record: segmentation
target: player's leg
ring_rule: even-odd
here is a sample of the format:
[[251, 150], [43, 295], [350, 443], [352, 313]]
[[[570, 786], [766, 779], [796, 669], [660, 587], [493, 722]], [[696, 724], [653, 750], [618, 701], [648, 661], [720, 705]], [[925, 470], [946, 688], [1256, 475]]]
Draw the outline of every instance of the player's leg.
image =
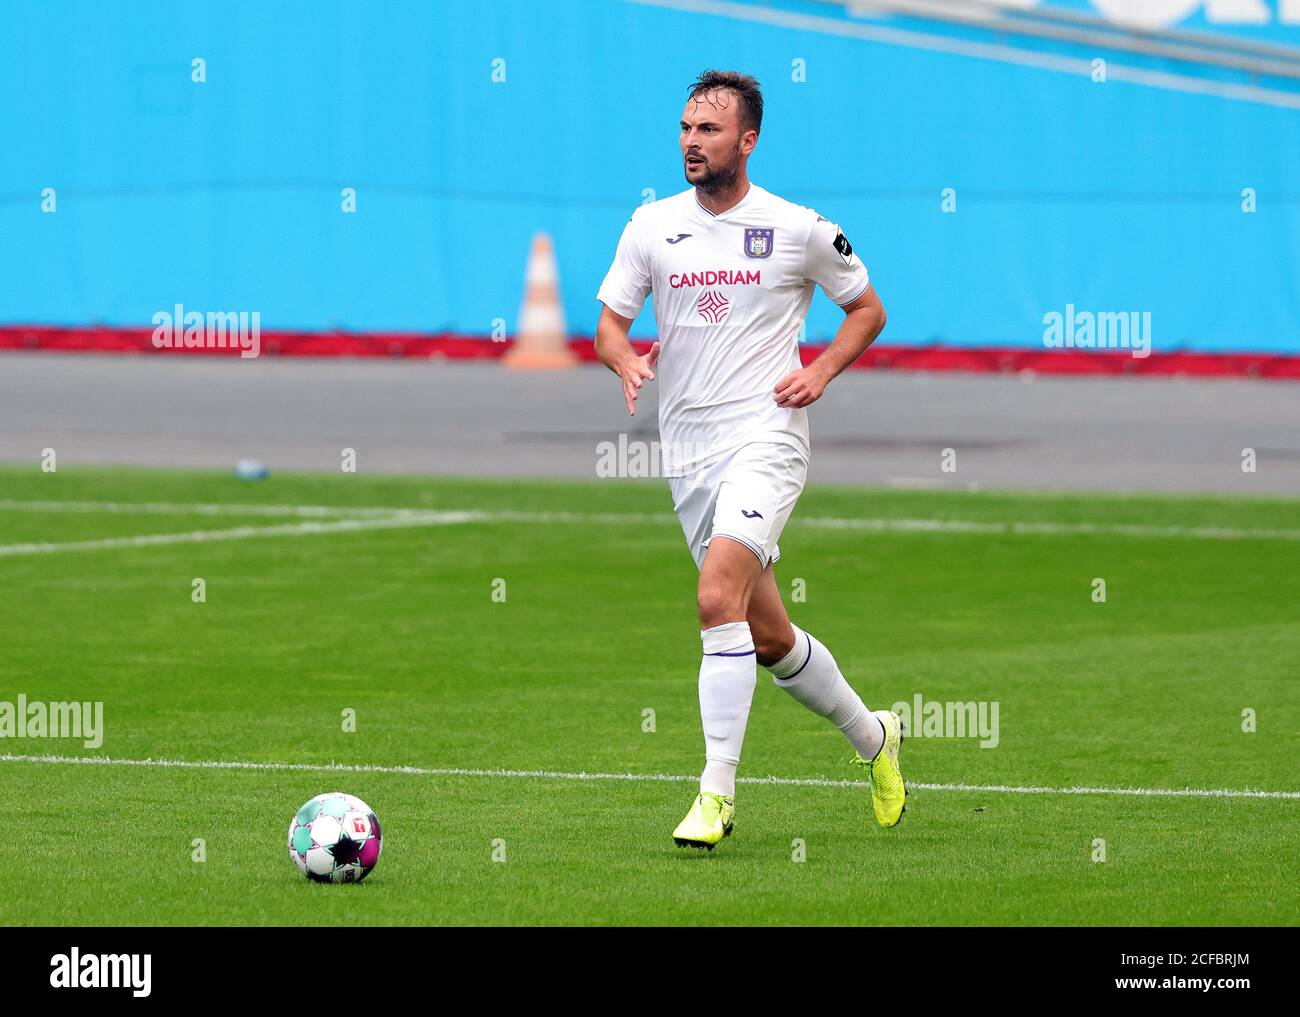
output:
[[756, 651], [756, 662], [767, 669], [789, 654], [795, 644], [794, 630], [775, 580], [775, 564], [770, 564], [761, 574], [754, 587], [749, 602], [747, 617]]
[[706, 767], [701, 779], [701, 793], [714, 793], [728, 800], [734, 793], [735, 776], [756, 680], [755, 646], [748, 621], [750, 599], [775, 550], [774, 531], [778, 531], [802, 488], [805, 462], [794, 449], [772, 443], [754, 443], [738, 449], [722, 470], [711, 522], [708, 550], [701, 567], [698, 596], [701, 636], [705, 645], [700, 677], [700, 702], [706, 742]]
[[[901, 720], [889, 710], [869, 711], [855, 690], [846, 682], [832, 654], [820, 641], [791, 622], [777, 586], [774, 565], [768, 565], [755, 584], [748, 603], [747, 618], [756, 651], [756, 661], [772, 673], [775, 684], [813, 712], [830, 720], [852, 745], [856, 754], [853, 760], [869, 767], [872, 774], [872, 804], [877, 820], [885, 827], [896, 825], [905, 809], [906, 790], [898, 766], [898, 752], [902, 737]], [[785, 522], [778, 513], [778, 525], [771, 547]]]
[[896, 714], [886, 710], [870, 711], [843, 676], [832, 653], [815, 637], [790, 622], [775, 580], [774, 567], [767, 568], [761, 576], [750, 599], [748, 617], [759, 662], [772, 673], [774, 684], [789, 693], [795, 700], [836, 726], [855, 749], [855, 760], [871, 769], [873, 810], [881, 826], [895, 826], [904, 810], [906, 791], [898, 767], [898, 752], [902, 737], [901, 724]]
[[699, 577], [698, 607], [701, 630], [702, 656], [699, 677], [699, 703], [706, 750], [706, 764], [700, 779], [700, 792], [687, 816], [672, 834], [678, 845], [711, 848], [732, 830], [736, 773], [756, 681], [755, 652], [745, 615], [749, 597], [761, 570], [761, 561], [746, 544], [717, 534], [709, 542]]
[[844, 678], [833, 655], [821, 642], [789, 621], [776, 584], [773, 568], [768, 568], [758, 583], [751, 601], [749, 618], [759, 662], [773, 675], [774, 683], [811, 711], [830, 720], [845, 736], [860, 756], [869, 761], [877, 755], [886, 740], [882, 722], [868, 710], [857, 693]]

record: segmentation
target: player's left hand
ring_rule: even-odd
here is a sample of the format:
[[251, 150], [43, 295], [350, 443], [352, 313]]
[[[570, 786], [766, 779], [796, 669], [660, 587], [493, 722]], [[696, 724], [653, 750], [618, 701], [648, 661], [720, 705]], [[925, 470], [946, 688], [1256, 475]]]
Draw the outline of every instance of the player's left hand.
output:
[[809, 365], [789, 374], [779, 382], [775, 388], [775, 400], [778, 405], [788, 408], [802, 408], [816, 401], [823, 393], [828, 383], [822, 372], [813, 365]]

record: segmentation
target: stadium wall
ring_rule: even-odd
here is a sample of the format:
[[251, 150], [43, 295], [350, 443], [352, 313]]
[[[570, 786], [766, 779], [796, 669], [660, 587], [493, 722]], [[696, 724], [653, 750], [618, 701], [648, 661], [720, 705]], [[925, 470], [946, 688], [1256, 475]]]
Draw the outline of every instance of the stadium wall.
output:
[[[403, 352], [466, 350], [515, 329], [529, 238], [540, 229], [554, 238], [569, 332], [589, 337], [599, 310], [594, 294], [635, 205], [683, 189], [675, 130], [687, 83], [706, 66], [745, 68], [764, 81], [768, 112], [750, 174], [755, 181], [840, 223], [867, 264], [889, 312], [888, 356], [938, 348], [959, 363], [1043, 356], [1045, 317], [1073, 312], [1150, 314], [1153, 359], [1265, 364], [1300, 356], [1300, 91], [1293, 80], [1264, 81], [1128, 54], [1106, 54], [1112, 75], [1097, 82], [1087, 48], [1041, 41], [998, 56], [968, 31], [901, 31], [899, 19], [851, 17], [828, 3], [530, 2], [343, 4], [41, 4], [8, 2], [0, 55], [4, 123], [0, 161], [0, 346], [58, 348], [147, 334], [154, 315], [175, 307], [259, 312], [263, 329], [322, 352], [399, 335]], [[842, 315], [819, 293], [808, 320], [807, 342], [828, 342]], [[654, 335], [649, 302], [632, 334]], [[1289, 41], [1296, 30], [1278, 23], [1271, 38]], [[1073, 360], [1101, 364], [1105, 355], [1074, 353]]]

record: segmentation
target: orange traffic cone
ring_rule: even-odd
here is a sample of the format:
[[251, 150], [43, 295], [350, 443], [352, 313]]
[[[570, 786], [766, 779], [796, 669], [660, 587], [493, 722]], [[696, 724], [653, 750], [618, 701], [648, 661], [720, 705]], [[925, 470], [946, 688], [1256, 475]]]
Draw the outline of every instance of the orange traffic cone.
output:
[[543, 232], [533, 237], [526, 273], [526, 289], [517, 337], [502, 359], [507, 367], [521, 369], [551, 369], [571, 367], [578, 362], [578, 356], [568, 347], [566, 327], [558, 292], [558, 274], [551, 239]]

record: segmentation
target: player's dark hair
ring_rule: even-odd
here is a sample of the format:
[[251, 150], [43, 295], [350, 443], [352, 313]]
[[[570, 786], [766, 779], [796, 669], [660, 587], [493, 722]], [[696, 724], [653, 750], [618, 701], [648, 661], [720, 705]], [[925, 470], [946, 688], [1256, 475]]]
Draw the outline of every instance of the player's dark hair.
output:
[[758, 80], [752, 76], [734, 71], [706, 70], [688, 88], [688, 98], [698, 98], [717, 89], [731, 90], [739, 99], [738, 117], [742, 132], [750, 129], [760, 133], [763, 113], [763, 98]]

